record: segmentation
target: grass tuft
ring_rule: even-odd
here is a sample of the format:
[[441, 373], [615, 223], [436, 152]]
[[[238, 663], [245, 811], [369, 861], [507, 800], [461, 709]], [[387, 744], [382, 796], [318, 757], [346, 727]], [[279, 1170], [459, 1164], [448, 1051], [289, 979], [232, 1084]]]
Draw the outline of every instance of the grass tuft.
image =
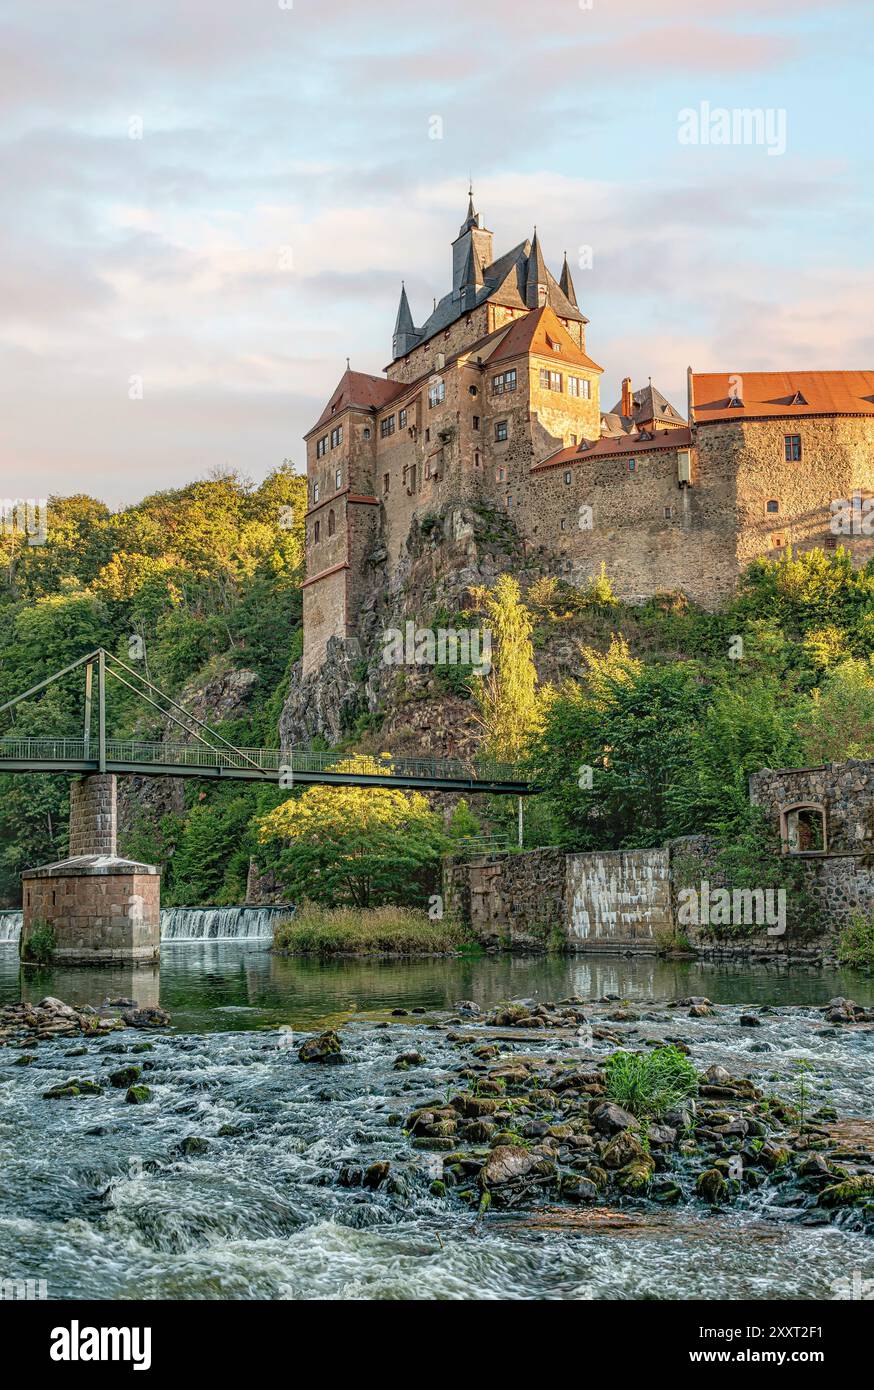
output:
[[473, 948], [475, 943], [469, 931], [451, 919], [432, 921], [426, 911], [391, 905], [365, 910], [343, 907], [333, 909], [305, 902], [299, 907], [294, 916], [277, 924], [274, 939], [274, 949], [292, 954], [421, 955], [453, 952]]

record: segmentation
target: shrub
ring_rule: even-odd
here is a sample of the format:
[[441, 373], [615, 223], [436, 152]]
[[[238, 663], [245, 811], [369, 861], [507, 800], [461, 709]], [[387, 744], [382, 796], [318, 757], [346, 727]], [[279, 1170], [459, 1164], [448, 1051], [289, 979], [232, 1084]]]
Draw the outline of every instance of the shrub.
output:
[[698, 1088], [697, 1072], [687, 1056], [673, 1045], [666, 1045], [647, 1054], [632, 1053], [620, 1050], [608, 1057], [606, 1065], [607, 1092], [611, 1099], [632, 1114], [641, 1118], [657, 1118], [677, 1103], [695, 1094]]
[[274, 943], [275, 949], [294, 954], [396, 954], [407, 955], [444, 953], [472, 946], [473, 942], [468, 932], [453, 919], [431, 920], [426, 911], [388, 905], [366, 910], [343, 908], [329, 909], [308, 901], [300, 906], [293, 917], [280, 922], [275, 929]]
[[36, 964], [49, 964], [53, 961], [56, 947], [56, 938], [54, 928], [49, 924], [43, 921], [34, 923], [26, 941], [22, 943], [21, 959]]
[[868, 971], [874, 971], [874, 919], [865, 917], [860, 913], [855, 913], [851, 919], [851, 923], [841, 931], [838, 942], [837, 955], [841, 964]]

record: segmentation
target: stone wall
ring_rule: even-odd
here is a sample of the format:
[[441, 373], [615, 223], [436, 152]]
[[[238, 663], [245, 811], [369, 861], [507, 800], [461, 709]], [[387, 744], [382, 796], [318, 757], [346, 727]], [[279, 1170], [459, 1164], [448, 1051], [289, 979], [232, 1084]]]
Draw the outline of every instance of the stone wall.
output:
[[44, 923], [53, 928], [55, 935], [54, 959], [58, 963], [102, 964], [116, 962], [156, 962], [160, 952], [160, 873], [156, 867], [104, 856], [91, 856], [27, 871], [22, 876], [23, 898], [23, 922], [20, 947], [23, 959], [27, 954], [27, 945], [34, 928]]
[[115, 855], [117, 832], [117, 802], [116, 779], [115, 774], [92, 774], [70, 783], [70, 818], [69, 857], [87, 855]]
[[445, 878], [445, 895], [450, 906], [472, 927], [482, 944], [520, 949], [545, 949], [556, 935], [562, 940], [566, 916], [565, 854], [560, 849], [546, 848], [519, 855], [486, 856], [449, 865]]
[[786, 770], [765, 770], [752, 775], [749, 782], [750, 798], [753, 804], [760, 806], [777, 831], [780, 827], [781, 809], [800, 803], [820, 805], [825, 809], [827, 846], [830, 853], [874, 851], [874, 761], [851, 759], [841, 763]]
[[566, 860], [567, 912], [565, 925], [568, 948], [574, 950], [656, 950], [659, 934], [670, 934], [672, 925], [669, 855], [666, 849], [568, 855]]

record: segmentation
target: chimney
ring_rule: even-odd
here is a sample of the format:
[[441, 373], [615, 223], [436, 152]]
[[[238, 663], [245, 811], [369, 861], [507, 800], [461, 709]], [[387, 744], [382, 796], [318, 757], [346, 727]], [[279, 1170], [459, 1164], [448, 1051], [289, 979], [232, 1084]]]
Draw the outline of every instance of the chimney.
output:
[[632, 387], [632, 382], [630, 377], [625, 377], [622, 382], [621, 413], [623, 417], [628, 418], [632, 417], [634, 412], [634, 405]]

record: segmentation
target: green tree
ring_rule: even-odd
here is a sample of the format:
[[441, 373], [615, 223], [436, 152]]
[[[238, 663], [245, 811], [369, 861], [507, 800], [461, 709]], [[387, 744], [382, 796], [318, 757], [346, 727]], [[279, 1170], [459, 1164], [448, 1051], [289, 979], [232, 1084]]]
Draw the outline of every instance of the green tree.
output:
[[502, 574], [491, 591], [477, 590], [475, 596], [487, 614], [493, 642], [492, 671], [475, 682], [474, 688], [488, 752], [497, 759], [511, 761], [519, 757], [537, 723], [537, 675], [531, 639], [533, 628], [532, 618], [522, 600], [518, 581], [509, 574]]
[[[450, 844], [424, 795], [385, 788], [345, 786], [311, 786], [258, 819], [257, 836], [266, 853], [266, 862], [277, 873], [290, 897], [297, 902], [306, 899], [325, 905], [352, 905], [361, 909], [387, 903], [422, 903], [433, 883], [442, 853]], [[342, 763], [350, 771], [371, 772], [377, 764], [370, 758], [351, 758]]]

